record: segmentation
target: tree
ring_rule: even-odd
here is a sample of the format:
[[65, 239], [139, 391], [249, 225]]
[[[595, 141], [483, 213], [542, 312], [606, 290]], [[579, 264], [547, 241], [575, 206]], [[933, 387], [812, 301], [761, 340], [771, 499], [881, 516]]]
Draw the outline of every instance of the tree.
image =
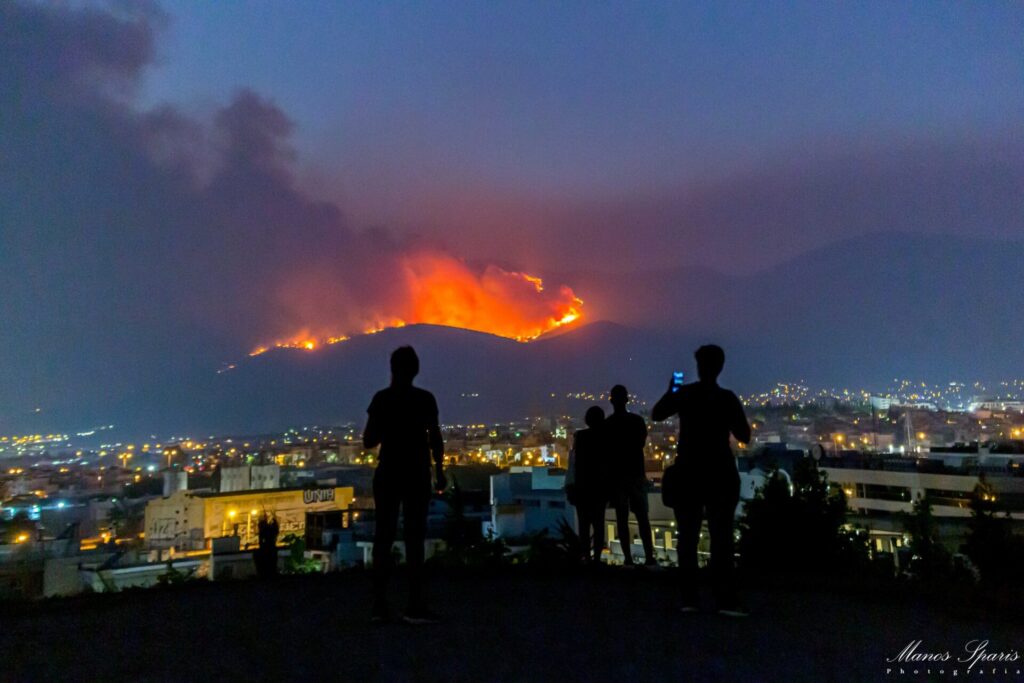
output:
[[911, 560], [906, 570], [910, 576], [925, 581], [939, 581], [951, 577], [953, 566], [952, 555], [941, 543], [936, 523], [932, 513], [932, 506], [928, 495], [920, 496], [914, 501], [912, 513], [903, 515], [903, 527], [910, 537]]
[[771, 471], [765, 484], [756, 493], [754, 499], [746, 502], [739, 526], [741, 534], [739, 548], [742, 567], [768, 571], [807, 572], [851, 569], [864, 566], [868, 559], [867, 533], [863, 530], [850, 527], [847, 523], [847, 504], [843, 489], [829, 484], [826, 473], [820, 470], [812, 458], [798, 460], [790, 479], [780, 470]]
[[289, 553], [285, 560], [284, 572], [288, 574], [301, 574], [316, 573], [321, 571], [321, 563], [315, 559], [305, 557], [305, 553], [306, 547], [305, 540], [302, 536], [295, 534], [288, 534], [282, 539], [289, 549]]
[[1002, 507], [994, 490], [982, 477], [971, 496], [971, 517], [968, 537], [962, 549], [978, 569], [982, 583], [1006, 587], [1019, 578], [1024, 571], [1024, 537], [1013, 533], [1012, 522], [1007, 511], [1000, 515]]

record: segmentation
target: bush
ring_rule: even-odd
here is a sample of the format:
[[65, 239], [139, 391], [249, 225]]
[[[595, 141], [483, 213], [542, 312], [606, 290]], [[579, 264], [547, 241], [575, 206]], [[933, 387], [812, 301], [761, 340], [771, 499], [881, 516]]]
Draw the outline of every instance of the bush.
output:
[[1011, 586], [1024, 572], [1024, 537], [1014, 533], [1012, 519], [999, 502], [993, 489], [982, 479], [974, 490], [971, 502], [972, 515], [969, 525], [969, 535], [961, 550], [978, 569], [981, 582], [991, 586]]
[[951, 578], [954, 573], [953, 555], [942, 545], [932, 511], [931, 500], [926, 496], [918, 498], [913, 504], [913, 513], [903, 515], [903, 526], [910, 538], [910, 546], [911, 556], [907, 566], [902, 568], [904, 575], [909, 578], [929, 583], [938, 582]]
[[746, 502], [739, 526], [741, 534], [738, 548], [742, 567], [766, 571], [807, 572], [858, 570], [867, 566], [869, 558], [867, 532], [847, 524], [847, 507], [845, 495], [841, 489], [828, 483], [826, 474], [819, 469], [813, 459], [806, 458], [798, 462], [789, 481], [781, 471], [773, 471], [752, 500]]
[[159, 587], [160, 586], [180, 585], [194, 579], [196, 570], [194, 567], [186, 571], [179, 570], [173, 566], [173, 562], [167, 561], [167, 571], [157, 577]]
[[527, 539], [527, 547], [524, 559], [527, 564], [544, 567], [580, 565], [583, 561], [586, 545], [569, 522], [563, 518], [558, 522], [558, 537], [552, 537], [546, 529], [530, 535]]
[[316, 573], [322, 571], [321, 563], [317, 560], [305, 557], [306, 544], [304, 538], [296, 534], [288, 534], [282, 539], [288, 547], [289, 554], [285, 559], [284, 572], [288, 574], [303, 574]]

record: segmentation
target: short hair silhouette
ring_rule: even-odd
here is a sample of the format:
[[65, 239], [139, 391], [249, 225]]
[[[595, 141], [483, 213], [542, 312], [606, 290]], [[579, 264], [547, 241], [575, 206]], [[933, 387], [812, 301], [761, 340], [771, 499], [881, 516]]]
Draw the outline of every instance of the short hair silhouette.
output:
[[625, 386], [620, 384], [613, 386], [610, 392], [610, 401], [613, 405], [620, 404], [625, 405], [629, 400], [629, 396], [628, 391]]
[[409, 346], [403, 346], [396, 349], [392, 354], [390, 358], [390, 366], [393, 379], [402, 382], [411, 382], [419, 372], [419, 359], [413, 347]]
[[592, 406], [585, 412], [585, 422], [588, 427], [593, 428], [598, 426], [605, 420], [605, 414], [603, 410], [600, 406]]
[[712, 381], [716, 379], [723, 369], [725, 360], [725, 354], [723, 349], [719, 346], [711, 344], [701, 346], [694, 354], [697, 363], [698, 375], [700, 379]]

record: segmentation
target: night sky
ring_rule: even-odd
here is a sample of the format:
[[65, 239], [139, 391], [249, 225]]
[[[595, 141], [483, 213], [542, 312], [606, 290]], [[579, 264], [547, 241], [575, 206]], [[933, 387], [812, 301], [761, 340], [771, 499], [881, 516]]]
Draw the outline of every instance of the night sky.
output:
[[[183, 3], [163, 5], [171, 19], [141, 93], [146, 104], [171, 101], [201, 115], [241, 87], [250, 87], [278, 104], [297, 125], [293, 139], [312, 192], [337, 202], [354, 223], [440, 236], [462, 255], [489, 259], [508, 252], [534, 267], [564, 267], [564, 249], [580, 249], [579, 237], [598, 222], [593, 248], [584, 249], [582, 266], [599, 269], [679, 265], [680, 258], [725, 269], [778, 260], [849, 234], [877, 228], [1020, 236], [1020, 225], [1006, 220], [996, 196], [981, 216], [967, 207], [934, 226], [934, 215], [917, 219], [891, 204], [911, 205], [934, 192], [960, 194], [948, 203], [953, 210], [993, 184], [973, 158], [1009, 152], [1007, 137], [1019, 145], [1024, 109], [1024, 9], [1014, 3], [676, 3], [476, 3]], [[823, 173], [836, 185], [872, 185], [880, 174], [917, 175], [928, 169], [917, 188], [907, 179], [887, 197], [864, 198], [849, 187], [839, 200], [844, 211], [877, 213], [870, 225], [814, 221], [829, 187], [807, 188]], [[608, 224], [600, 218], [611, 202], [639, 215], [644, 226]], [[709, 223], [721, 223], [741, 243], [739, 253], [722, 257], [723, 243], [709, 235]], [[626, 255], [612, 248], [622, 228], [640, 227], [642, 238]], [[688, 256], [654, 247], [667, 238]]]
[[[201, 363], [212, 368], [277, 338], [354, 332], [410, 317], [416, 284], [450, 272], [528, 317], [558, 316], [574, 292], [600, 317], [616, 320], [620, 302], [591, 297], [581, 283], [599, 276], [689, 267], [744, 278], [853, 238], [882, 233], [1004, 241], [1011, 251], [1024, 245], [1024, 10], [1018, 3], [604, 3], [371, 3], [281, 2], [36, 3], [21, 0], [0, 3], [0, 433], [28, 411], [89, 396], [120, 396]], [[518, 272], [545, 276], [544, 291], [533, 292]], [[397, 282], [386, 274], [413, 267], [417, 280]], [[664, 327], [656, 311], [633, 323]], [[1020, 284], [1024, 267], [1004, 277]]]

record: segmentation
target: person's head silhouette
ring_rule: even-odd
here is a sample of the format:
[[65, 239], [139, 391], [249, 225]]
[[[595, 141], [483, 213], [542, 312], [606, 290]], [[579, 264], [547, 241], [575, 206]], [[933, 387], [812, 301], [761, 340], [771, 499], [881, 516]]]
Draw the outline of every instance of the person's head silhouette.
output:
[[410, 385], [419, 371], [419, 362], [418, 357], [414, 349], [410, 346], [403, 346], [396, 349], [392, 354], [390, 359], [390, 363], [393, 385]]
[[622, 385], [615, 385], [610, 392], [610, 401], [615, 411], [618, 412], [625, 410], [625, 407], [629, 400], [629, 395], [627, 389]]
[[603, 422], [605, 418], [605, 414], [603, 410], [600, 406], [592, 406], [585, 412], [585, 423], [590, 428], [595, 428], [600, 426]]
[[716, 381], [724, 366], [725, 358], [724, 350], [720, 347], [716, 345], [703, 345], [694, 353], [696, 361], [699, 381], [712, 383]]

